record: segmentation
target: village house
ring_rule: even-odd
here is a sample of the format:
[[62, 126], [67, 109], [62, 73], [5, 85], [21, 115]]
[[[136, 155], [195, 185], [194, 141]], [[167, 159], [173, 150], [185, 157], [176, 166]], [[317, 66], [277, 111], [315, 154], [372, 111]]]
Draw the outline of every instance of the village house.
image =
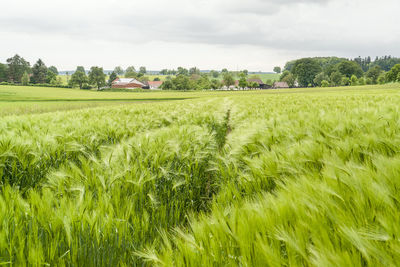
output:
[[149, 89], [154, 90], [155, 90], [162, 89], [160, 88], [163, 83], [163, 81], [148, 81], [147, 84], [148, 82]]
[[112, 88], [125, 89], [131, 89], [142, 88], [146, 87], [146, 85], [136, 79], [132, 78], [116, 78], [112, 83]]

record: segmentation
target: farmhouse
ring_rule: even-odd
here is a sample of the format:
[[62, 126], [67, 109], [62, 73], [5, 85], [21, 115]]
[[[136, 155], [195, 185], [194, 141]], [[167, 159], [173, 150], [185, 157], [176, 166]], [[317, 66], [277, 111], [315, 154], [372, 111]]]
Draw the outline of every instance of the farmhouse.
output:
[[155, 90], [160, 89], [160, 88], [163, 83], [163, 81], [149, 81], [148, 83], [149, 89]]
[[116, 78], [112, 83], [112, 88], [126, 89], [130, 89], [141, 88], [146, 87], [146, 85], [139, 81], [133, 78]]
[[273, 86], [274, 89], [285, 88], [289, 88], [289, 86], [287, 82], [275, 82]]
[[258, 83], [256, 84], [258, 84], [258, 88], [263, 89], [267, 89], [271, 87], [269, 86], [262, 81], [262, 80], [258, 78], [253, 78], [255, 79], [249, 79], [247, 80], [248, 84]]

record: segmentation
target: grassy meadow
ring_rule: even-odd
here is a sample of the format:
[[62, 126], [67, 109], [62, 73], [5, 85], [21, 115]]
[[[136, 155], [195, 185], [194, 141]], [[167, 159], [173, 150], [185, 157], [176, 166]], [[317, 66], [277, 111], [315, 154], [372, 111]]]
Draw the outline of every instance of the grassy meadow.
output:
[[369, 86], [223, 92], [103, 92], [53, 88], [0, 86], [0, 265], [10, 266], [39, 265], [62, 266], [390, 266], [397, 266], [400, 258], [400, 84]]

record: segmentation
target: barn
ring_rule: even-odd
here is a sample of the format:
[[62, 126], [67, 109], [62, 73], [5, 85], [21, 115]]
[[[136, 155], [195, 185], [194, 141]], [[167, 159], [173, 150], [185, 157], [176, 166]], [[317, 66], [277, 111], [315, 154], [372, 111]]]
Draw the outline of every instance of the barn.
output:
[[287, 88], [289, 88], [289, 86], [287, 82], [275, 82], [273, 86], [274, 89]]
[[254, 83], [258, 84], [258, 88], [263, 89], [267, 89], [271, 87], [269, 86], [262, 81], [261, 79], [257, 78], [252, 78], [254, 79], [249, 79], [247, 80], [248, 84], [252, 84]]
[[133, 89], [146, 87], [146, 85], [136, 79], [132, 78], [116, 78], [112, 83], [112, 88], [125, 89]]

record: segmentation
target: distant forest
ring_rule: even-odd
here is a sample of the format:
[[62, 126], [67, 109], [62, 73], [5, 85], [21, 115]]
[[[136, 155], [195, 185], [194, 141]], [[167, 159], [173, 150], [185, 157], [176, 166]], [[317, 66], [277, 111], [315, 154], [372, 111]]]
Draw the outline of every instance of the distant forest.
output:
[[[396, 64], [400, 64], [400, 58], [393, 57], [389, 55], [390, 56], [377, 57], [372, 61], [370, 56], [364, 58], [358, 57], [353, 59], [352, 61], [356, 62], [361, 68], [365, 73], [371, 68], [378, 66], [384, 71], [390, 71]], [[322, 68], [339, 63], [343, 61], [349, 61], [345, 58], [333, 57], [314, 57], [320, 64]], [[296, 60], [293, 60], [286, 63], [284, 70], [291, 70]]]
[[400, 81], [400, 58], [388, 56], [376, 57], [373, 62], [370, 57], [349, 59], [336, 57], [324, 57], [304, 58], [290, 61], [286, 63], [283, 73], [280, 79], [288, 83], [290, 87], [300, 86], [301, 87], [309, 87], [320, 86], [324, 87], [331, 86], [336, 86], [359, 85], [383, 83]]

